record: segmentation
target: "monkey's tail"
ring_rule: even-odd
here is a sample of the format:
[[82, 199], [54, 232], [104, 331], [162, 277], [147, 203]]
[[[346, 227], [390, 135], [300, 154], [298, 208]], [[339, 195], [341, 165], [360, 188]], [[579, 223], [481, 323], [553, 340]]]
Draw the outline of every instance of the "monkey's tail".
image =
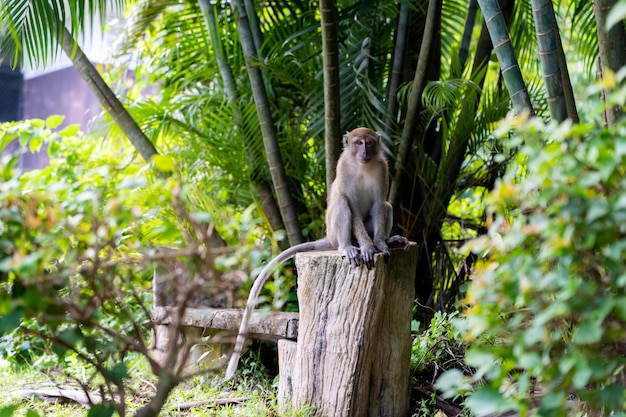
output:
[[263, 286], [275, 268], [282, 263], [293, 257], [300, 252], [331, 250], [333, 247], [328, 239], [327, 238], [310, 242], [305, 242], [294, 246], [282, 252], [269, 262], [262, 270], [255, 280], [251, 289], [243, 315], [235, 345], [226, 370], [224, 380], [231, 380], [234, 376], [237, 369], [239, 360], [245, 343], [249, 320]]

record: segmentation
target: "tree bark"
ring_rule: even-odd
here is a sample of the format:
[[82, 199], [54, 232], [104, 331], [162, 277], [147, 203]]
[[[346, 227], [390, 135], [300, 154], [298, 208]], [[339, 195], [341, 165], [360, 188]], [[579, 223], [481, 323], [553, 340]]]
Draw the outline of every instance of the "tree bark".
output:
[[417, 247], [414, 243], [407, 251], [393, 250], [389, 262], [385, 263], [382, 256], [377, 255], [374, 269], [368, 270], [364, 267], [351, 267], [344, 256], [337, 251], [300, 253], [296, 257], [299, 279], [298, 296], [300, 307], [298, 339], [291, 376], [292, 406], [297, 408], [309, 405], [314, 407], [318, 416], [330, 417], [377, 416], [407, 416], [409, 409], [409, 377], [411, 346], [411, 334], [410, 327], [414, 294], [413, 279], [417, 258]]
[[336, 164], [339, 157], [342, 133], [341, 128], [340, 96], [339, 59], [337, 18], [338, 14], [336, 0], [320, 0], [319, 4], [322, 39], [324, 84], [324, 103], [326, 170], [327, 193], [329, 193], [331, 184], [335, 177]]
[[[604, 70], [608, 68], [615, 73], [626, 64], [626, 33], [623, 22], [621, 21], [614, 25], [607, 31], [606, 25], [608, 12], [619, 2], [616, 0], [594, 0], [594, 12], [596, 20], [600, 58], [601, 73], [604, 74]], [[606, 110], [606, 121], [608, 125], [613, 125], [622, 117], [623, 112], [620, 106], [612, 106]]]
[[527, 111], [534, 115], [533, 106], [514, 51], [509, 35], [505, 19], [497, 0], [478, 0], [479, 5], [483, 13], [484, 19], [490, 35], [495, 52], [499, 62], [503, 79], [508, 91], [515, 113], [520, 114]]
[[531, 0], [532, 7], [535, 24], [535, 31], [539, 49], [540, 60], [551, 118], [558, 123], [560, 123], [567, 119], [568, 115], [564, 93], [562, 74], [560, 66], [559, 52], [559, 48], [558, 44], [560, 41], [559, 31], [552, 3], [552, 0]]

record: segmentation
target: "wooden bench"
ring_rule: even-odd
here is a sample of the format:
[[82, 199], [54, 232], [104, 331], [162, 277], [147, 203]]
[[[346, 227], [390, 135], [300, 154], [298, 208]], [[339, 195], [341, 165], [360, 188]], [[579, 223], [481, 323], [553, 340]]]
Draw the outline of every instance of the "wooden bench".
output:
[[[260, 335], [293, 340], [297, 340], [298, 326], [298, 313], [279, 312], [267, 311], [254, 311], [251, 317], [249, 327], [249, 331], [252, 337]], [[190, 308], [187, 308], [182, 319], [182, 325], [202, 329], [208, 329], [238, 331], [243, 310], [239, 309]], [[154, 307], [152, 313], [153, 321], [160, 325], [166, 325], [170, 324], [171, 320], [167, 307]]]
[[[182, 328], [180, 337], [184, 338], [191, 344], [197, 344], [186, 359], [187, 366], [207, 364], [223, 355], [233, 345], [243, 313], [243, 309], [187, 308], [181, 320]], [[251, 315], [249, 330], [251, 338], [278, 340], [283, 339], [296, 341], [298, 332], [298, 313], [263, 311], [256, 311]], [[177, 345], [178, 341], [172, 339], [166, 327], [171, 323], [170, 308], [161, 306], [154, 306], [152, 312], [152, 319], [155, 324], [154, 356], [157, 361], [162, 362], [170, 349]], [[211, 345], [201, 343], [202, 339], [211, 336], [213, 340]]]

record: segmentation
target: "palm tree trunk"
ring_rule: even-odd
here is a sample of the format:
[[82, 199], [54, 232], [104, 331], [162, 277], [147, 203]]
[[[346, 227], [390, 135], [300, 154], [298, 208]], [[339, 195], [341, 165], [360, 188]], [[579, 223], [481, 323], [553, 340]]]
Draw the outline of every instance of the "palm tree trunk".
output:
[[475, 25], [476, 21], [476, 17], [478, 6], [477, 0], [469, 0], [468, 9], [464, 30], [459, 49], [459, 58], [462, 68], [465, 67], [466, 60], [469, 54], [470, 45], [473, 29]]
[[263, 42], [263, 38], [258, 19], [254, 8], [254, 4], [252, 0], [244, 0], [244, 6], [250, 29], [257, 56], [262, 60], [266, 57], [262, 48]]
[[266, 156], [268, 163], [281, 214], [285, 225], [290, 245], [300, 244], [303, 240], [293, 200], [289, 192], [288, 180], [280, 151], [274, 122], [262, 73], [256, 61], [256, 51], [246, 11], [241, 0], [234, 0], [233, 6], [239, 13], [239, 35], [246, 62], [247, 70], [251, 85], [261, 129]]
[[215, 9], [216, 5], [211, 5], [209, 0], [199, 0], [199, 5], [202, 12], [207, 30], [211, 36], [217, 62], [220, 73], [229, 102], [232, 103], [237, 100], [236, 85], [231, 67], [229, 65], [226, 59], [223, 47], [217, 29], [217, 22], [215, 14]]
[[547, 96], [549, 109], [552, 119], [559, 123], [567, 119], [568, 115], [563, 88], [563, 83], [558, 50], [558, 42], [560, 41], [559, 30], [551, 0], [531, 0], [532, 7], [535, 23], [535, 30], [539, 48], [540, 59]]
[[394, 207], [397, 207], [399, 199], [399, 193], [404, 172], [404, 168], [413, 142], [413, 133], [417, 122], [421, 104], [421, 98], [426, 83], [428, 62], [429, 53], [434, 35], [434, 30], [437, 10], [440, 5], [440, 0], [429, 0], [429, 3], [420, 51], [407, 111], [401, 139], [399, 145], [395, 167], [395, 172], [390, 191], [389, 200]]
[[[256, 146], [251, 146], [251, 142], [248, 139], [244, 144], [251, 171], [250, 178], [250, 182], [255, 191], [254, 195], [257, 201], [268, 221], [273, 231], [285, 229], [279, 210], [272, 192], [271, 187], [264, 175], [260, 175], [261, 170], [258, 161], [262, 161], [263, 157], [260, 153], [260, 149]], [[211, 5], [209, 0], [199, 0], [199, 4], [205, 21], [206, 26], [211, 38], [219, 70], [230, 105], [235, 105], [238, 99], [236, 84], [232, 70], [226, 59], [222, 43], [217, 30], [217, 22], [215, 10], [216, 5]], [[236, 107], [234, 111], [235, 124], [241, 125], [241, 115]]]
[[398, 101], [397, 94], [402, 78], [405, 53], [407, 45], [410, 11], [409, 5], [405, 2], [401, 2], [399, 10], [398, 22], [395, 34], [392, 68], [388, 84], [387, 103], [387, 113], [389, 118], [386, 123], [387, 133], [395, 131], [398, 115]]
[[91, 63], [65, 26], [62, 27], [59, 41], [64, 51], [71, 60], [74, 66], [96, 96], [103, 107], [117, 124], [140, 154], [146, 162], [150, 162], [151, 158], [158, 153], [152, 142], [148, 139], [132, 117], [100, 75], [92, 63]]
[[534, 112], [525, 82], [522, 75], [508, 32], [507, 26], [500, 7], [497, 0], [477, 0], [480, 6], [501, 68], [501, 72], [511, 100], [514, 109], [517, 115], [527, 111], [534, 115]]
[[[618, 3], [618, 0], [594, 0], [594, 11], [596, 22], [600, 55], [600, 64], [602, 73], [607, 68], [615, 73], [626, 64], [626, 35], [623, 22], [619, 22], [607, 30], [606, 24], [609, 11]], [[614, 125], [622, 116], [623, 112], [619, 106], [614, 106], [606, 110], [606, 121], [608, 125]]]
[[319, 4], [321, 25], [323, 57], [324, 85], [324, 104], [326, 167], [327, 192], [329, 192], [331, 184], [335, 177], [336, 163], [339, 157], [342, 132], [341, 131], [339, 62], [338, 31], [337, 24], [337, 7], [336, 0], [320, 0]]
[[568, 117], [574, 123], [579, 123], [579, 118], [577, 108], [570, 77], [567, 62], [562, 43], [560, 33], [557, 33], [557, 43], [559, 63], [561, 73], [562, 83]]

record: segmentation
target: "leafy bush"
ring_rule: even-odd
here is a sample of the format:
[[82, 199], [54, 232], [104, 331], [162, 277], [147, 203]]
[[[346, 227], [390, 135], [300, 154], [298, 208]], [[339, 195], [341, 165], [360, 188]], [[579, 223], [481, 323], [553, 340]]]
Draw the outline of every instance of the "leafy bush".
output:
[[457, 312], [448, 314], [443, 312], [436, 312], [431, 320], [431, 323], [425, 331], [416, 335], [412, 343], [411, 366], [414, 373], [422, 373], [432, 367], [438, 368], [427, 373], [435, 378], [441, 371], [463, 364], [458, 360], [463, 357], [466, 346], [461, 337], [461, 335], [454, 325], [452, 320], [457, 316]]
[[[411, 361], [412, 388], [411, 411], [413, 416], [441, 416], [441, 403], [433, 384], [437, 377], [447, 370], [454, 369], [461, 369], [468, 371], [463, 361], [464, 353], [467, 347], [458, 329], [454, 326], [453, 321], [457, 316], [457, 312], [450, 313], [436, 312], [430, 322], [429, 326], [422, 332], [415, 334], [412, 344]], [[461, 410], [455, 402], [449, 403], [449, 410]], [[413, 321], [413, 331], [419, 331], [419, 323]]]
[[[466, 404], [476, 415], [517, 409], [521, 415], [568, 416], [584, 412], [600, 412], [604, 415], [622, 415], [625, 408], [626, 322], [626, 142], [626, 119], [608, 129], [593, 123], [546, 125], [536, 118], [526, 121], [516, 116], [505, 121], [497, 132], [503, 136], [514, 130], [509, 146], [520, 150], [518, 162], [513, 164], [488, 199], [489, 223], [488, 235], [473, 242], [470, 247], [484, 258], [478, 263], [466, 300], [468, 307], [464, 320], [459, 321], [471, 346], [467, 353], [466, 363], [477, 370], [471, 378], [464, 377], [459, 371], [451, 371], [439, 379], [437, 386], [449, 395], [469, 391]], [[624, 90], [615, 94], [623, 103]]]
[[0, 125], [0, 149], [15, 138], [35, 152], [46, 142], [51, 155], [51, 164], [43, 169], [22, 174], [15, 170], [17, 156], [4, 154], [0, 162], [0, 267], [0, 344], [3, 356], [33, 360], [35, 346], [59, 364], [79, 360], [84, 364], [88, 375], [82, 388], [86, 390], [99, 389], [105, 403], [90, 407], [89, 416], [110, 416], [115, 411], [124, 416], [129, 381], [133, 376], [130, 364], [138, 354], [148, 361], [150, 369], [158, 378], [156, 392], [136, 414], [144, 416], [156, 415], [173, 387], [186, 378], [183, 360], [177, 359], [178, 352], [184, 356], [191, 346], [177, 337], [181, 327], [173, 319], [171, 340], [179, 340], [178, 345], [161, 360], [156, 360], [150, 346], [151, 332], [154, 327], [149, 311], [152, 304], [152, 280], [156, 277], [170, 284], [172, 318], [182, 314], [192, 296], [199, 290], [219, 292], [220, 272], [215, 268], [212, 237], [211, 214], [193, 209], [188, 199], [190, 186], [182, 185], [176, 172], [170, 175], [159, 175], [159, 167], [170, 172], [175, 165], [172, 157], [163, 154], [153, 161], [153, 169], [137, 160], [132, 153], [111, 143], [105, 144], [77, 132], [76, 128], [67, 128], [58, 133], [52, 131], [62, 120], [54, 116], [46, 121], [37, 120]]

